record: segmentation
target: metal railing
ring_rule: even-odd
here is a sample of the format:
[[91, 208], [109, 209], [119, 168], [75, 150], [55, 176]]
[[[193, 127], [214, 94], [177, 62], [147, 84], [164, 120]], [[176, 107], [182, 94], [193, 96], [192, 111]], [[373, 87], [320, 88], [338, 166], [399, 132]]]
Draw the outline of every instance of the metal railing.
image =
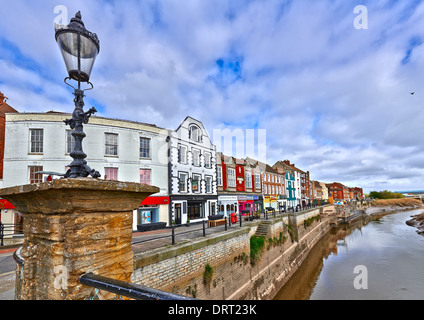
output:
[[9, 237], [12, 238], [16, 236], [23, 236], [23, 225], [21, 224], [9, 224], [0, 222], [0, 246], [4, 246], [4, 239]]
[[[103, 290], [112, 293], [116, 294], [118, 296], [124, 296], [132, 299], [139, 300], [197, 300], [192, 298], [172, 293], [135, 284], [113, 279], [102, 276], [96, 275], [92, 273], [82, 275], [79, 279], [79, 282], [84, 285], [92, 287], [99, 290]], [[97, 292], [97, 298], [99, 298], [99, 294]]]

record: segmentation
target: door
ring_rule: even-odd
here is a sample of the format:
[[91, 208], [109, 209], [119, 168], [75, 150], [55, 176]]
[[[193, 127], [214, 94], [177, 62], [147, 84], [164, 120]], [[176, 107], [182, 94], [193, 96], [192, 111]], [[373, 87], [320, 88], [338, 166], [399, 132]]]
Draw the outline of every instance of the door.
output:
[[175, 203], [175, 220], [176, 224], [181, 224], [182, 219], [181, 214], [182, 213], [181, 208], [181, 203]]

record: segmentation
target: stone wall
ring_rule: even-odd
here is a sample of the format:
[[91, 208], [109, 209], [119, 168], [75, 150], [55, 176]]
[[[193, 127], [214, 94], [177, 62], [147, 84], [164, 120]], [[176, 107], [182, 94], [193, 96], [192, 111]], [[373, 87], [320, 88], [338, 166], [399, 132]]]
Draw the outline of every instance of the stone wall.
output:
[[[279, 290], [295, 271], [318, 240], [327, 233], [330, 227], [327, 219], [316, 220], [309, 226], [305, 228], [303, 221], [308, 218], [319, 213], [319, 209], [306, 212], [291, 219], [291, 222], [296, 221], [292, 226], [300, 236], [299, 241], [292, 241], [285, 223], [289, 219], [273, 218], [268, 237], [272, 242], [266, 241], [260, 260], [253, 266], [250, 261], [250, 239], [256, 229], [257, 225], [203, 238], [197, 241], [168, 248], [136, 255], [134, 259], [134, 271], [131, 282], [200, 299], [215, 300], [264, 299], [272, 299]], [[213, 267], [213, 278], [209, 283], [205, 283], [203, 277], [206, 263]]]

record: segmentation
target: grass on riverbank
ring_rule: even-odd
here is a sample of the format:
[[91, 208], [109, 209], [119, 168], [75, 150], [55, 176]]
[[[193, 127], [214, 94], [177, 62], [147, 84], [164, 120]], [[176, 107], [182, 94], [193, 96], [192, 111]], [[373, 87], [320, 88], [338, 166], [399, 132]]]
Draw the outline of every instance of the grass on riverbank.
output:
[[374, 200], [370, 205], [376, 207], [393, 206], [407, 207], [414, 206], [422, 206], [423, 204], [420, 200], [416, 199], [410, 199], [405, 198], [401, 199], [380, 199]]

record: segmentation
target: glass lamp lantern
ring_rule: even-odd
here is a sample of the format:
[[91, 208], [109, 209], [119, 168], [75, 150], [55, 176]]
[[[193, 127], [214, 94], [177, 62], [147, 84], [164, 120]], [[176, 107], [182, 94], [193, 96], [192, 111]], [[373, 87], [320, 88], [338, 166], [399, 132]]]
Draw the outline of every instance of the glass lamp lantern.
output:
[[95, 33], [92, 33], [86, 29], [81, 19], [81, 13], [79, 12], [71, 20], [68, 26], [56, 26], [55, 36], [67, 69], [70, 78], [80, 82], [89, 82], [90, 77], [93, 66], [100, 49], [98, 37]]

